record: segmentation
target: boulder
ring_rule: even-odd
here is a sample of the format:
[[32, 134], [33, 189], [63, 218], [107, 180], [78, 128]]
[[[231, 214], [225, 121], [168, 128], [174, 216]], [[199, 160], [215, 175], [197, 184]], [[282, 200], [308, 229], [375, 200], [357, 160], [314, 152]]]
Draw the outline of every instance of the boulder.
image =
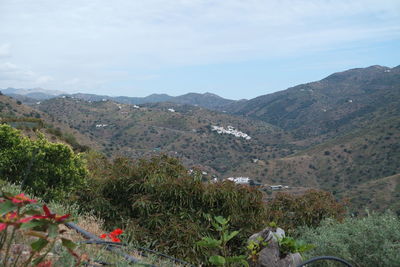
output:
[[255, 242], [260, 244], [264, 242], [268, 244], [264, 247], [262, 247], [258, 254], [257, 262], [251, 262], [250, 265], [256, 267], [295, 267], [302, 263], [302, 259], [300, 253], [291, 253], [284, 256], [280, 254], [278, 240], [280, 238], [284, 238], [285, 234], [284, 230], [280, 228], [273, 228], [269, 227], [251, 236], [248, 240], [248, 242]]

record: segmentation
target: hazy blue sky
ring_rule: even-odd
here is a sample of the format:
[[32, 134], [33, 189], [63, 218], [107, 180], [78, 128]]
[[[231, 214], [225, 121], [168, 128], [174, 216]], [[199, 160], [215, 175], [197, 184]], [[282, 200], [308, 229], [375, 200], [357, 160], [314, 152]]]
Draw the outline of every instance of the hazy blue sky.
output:
[[153, 93], [183, 94], [189, 92], [212, 92], [231, 99], [249, 98], [283, 89], [301, 83], [318, 80], [334, 72], [377, 64], [392, 67], [400, 65], [400, 0], [298, 0], [86, 0], [34, 0], [0, 0], [0, 88], [10, 87], [27, 88], [39, 87], [74, 92], [83, 92], [113, 95], [143, 96]]

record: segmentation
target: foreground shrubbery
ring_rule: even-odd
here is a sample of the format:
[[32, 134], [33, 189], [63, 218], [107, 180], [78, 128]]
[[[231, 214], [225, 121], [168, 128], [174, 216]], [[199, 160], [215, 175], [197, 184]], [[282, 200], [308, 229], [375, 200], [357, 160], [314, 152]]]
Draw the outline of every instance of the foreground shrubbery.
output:
[[[372, 214], [364, 218], [346, 218], [343, 223], [332, 220], [327, 220], [323, 221], [322, 225], [316, 228], [312, 228], [300, 229], [301, 239], [315, 245], [314, 249], [306, 253], [307, 258], [324, 255], [331, 255], [343, 258], [349, 261], [355, 266], [369, 266], [373, 267], [378, 266], [400, 266], [400, 218], [390, 212], [385, 214]], [[336, 266], [326, 264], [324, 266]]]
[[238, 186], [231, 182], [225, 182], [213, 184], [202, 182], [200, 176], [188, 174], [187, 170], [175, 159], [163, 156], [150, 159], [133, 162], [126, 159], [120, 159], [109, 165], [99, 157], [95, 166], [105, 166], [102, 171], [97, 170], [97, 174], [106, 174], [107, 179], [95, 178], [91, 190], [82, 195], [84, 202], [80, 205], [94, 210], [109, 223], [114, 224], [126, 225], [126, 229], [140, 242], [170, 254], [195, 262], [200, 262], [206, 260], [202, 250], [194, 244], [204, 236], [212, 236], [216, 237], [218, 233], [212, 230], [211, 223], [213, 217], [218, 216], [229, 218], [232, 229], [240, 229], [240, 233], [229, 244], [228, 248], [233, 254], [245, 248], [245, 242], [249, 236], [264, 226], [266, 217], [265, 205], [262, 201], [261, 192], [245, 186]]
[[319, 190], [308, 190], [305, 194], [297, 196], [285, 193], [278, 193], [275, 198], [267, 203], [267, 219], [276, 223], [287, 231], [292, 232], [298, 227], [302, 226], [317, 227], [323, 219], [329, 218], [333, 218], [339, 221], [343, 220], [346, 213], [345, 202], [338, 202], [331, 193]]
[[[305, 242], [315, 244], [315, 249], [309, 252], [307, 256], [331, 255], [344, 258], [362, 266], [393, 266], [400, 265], [399, 254], [400, 226], [399, 219], [390, 214], [380, 216], [375, 214], [363, 219], [346, 218], [343, 224], [337, 222], [344, 219], [345, 211], [344, 203], [337, 202], [333, 196], [327, 192], [312, 190], [301, 196], [293, 196], [286, 194], [279, 194], [265, 206], [261, 192], [246, 186], [238, 186], [231, 182], [204, 183], [196, 172], [190, 175], [178, 160], [164, 156], [134, 161], [120, 158], [111, 163], [104, 156], [91, 152], [86, 154], [87, 167], [80, 155], [74, 153], [67, 145], [51, 143], [44, 139], [30, 140], [9, 126], [0, 125], [0, 178], [19, 184], [47, 200], [74, 200], [81, 211], [93, 211], [104, 220], [108, 230], [120, 227], [126, 230], [126, 237], [130, 236], [132, 241], [196, 263], [205, 263], [209, 257], [197, 242], [207, 236], [211, 240], [221, 240], [220, 233], [213, 228], [213, 219], [220, 215], [229, 220], [229, 228], [225, 231], [239, 230], [222, 248], [227, 250], [225, 255], [242, 255], [246, 249], [246, 241], [249, 236], [265, 227], [267, 222], [273, 221], [286, 230], [294, 234], [297, 227], [304, 226], [310, 227], [296, 232]], [[330, 217], [336, 220], [325, 220]]]
[[72, 193], [82, 188], [85, 184], [85, 180], [87, 173], [84, 162], [79, 154], [75, 154], [68, 145], [57, 143], [52, 143], [46, 140], [43, 136], [36, 140], [32, 140], [26, 137], [22, 136], [20, 132], [7, 125], [0, 125], [0, 178], [8, 181], [12, 183], [22, 184], [22, 187], [30, 190], [35, 194], [47, 200], [64, 200]]

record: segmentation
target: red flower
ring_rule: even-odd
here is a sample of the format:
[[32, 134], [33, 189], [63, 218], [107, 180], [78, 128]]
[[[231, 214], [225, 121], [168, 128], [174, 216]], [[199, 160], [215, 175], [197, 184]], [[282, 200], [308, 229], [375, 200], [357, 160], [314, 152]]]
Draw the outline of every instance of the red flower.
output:
[[22, 194], [19, 194], [15, 196], [10, 198], [10, 199], [12, 202], [17, 204], [22, 203], [36, 203], [37, 201], [33, 199], [30, 199], [23, 194], [25, 193], [20, 193]]
[[43, 208], [45, 215], [35, 215], [19, 220], [20, 223], [23, 223], [28, 222], [34, 219], [52, 219], [56, 221], [57, 222], [62, 222], [70, 216], [70, 214], [62, 215], [64, 216], [59, 216], [56, 214], [50, 212], [49, 208], [45, 205], [43, 205]]
[[58, 214], [52, 213], [50, 212], [49, 208], [45, 205], [43, 205], [43, 209], [45, 213], [45, 216], [41, 216], [44, 218], [53, 219], [58, 222], [62, 222], [63, 221], [69, 217], [70, 217], [70, 214], [68, 214], [61, 216], [56, 215]]
[[112, 242], [120, 242], [122, 241], [118, 238], [116, 237], [112, 237], [114, 238], [111, 238]]
[[121, 235], [123, 232], [124, 231], [118, 228], [116, 229], [112, 232], [108, 234], [103, 234], [99, 237], [103, 239], [104, 239], [108, 237], [113, 241], [111, 242], [121, 242], [121, 241], [117, 236]]
[[100, 235], [100, 238], [105, 239], [107, 236], [107, 234], [104, 234]]
[[114, 230], [111, 234], [115, 236], [121, 235], [123, 232], [124, 231], [119, 228], [118, 228]]

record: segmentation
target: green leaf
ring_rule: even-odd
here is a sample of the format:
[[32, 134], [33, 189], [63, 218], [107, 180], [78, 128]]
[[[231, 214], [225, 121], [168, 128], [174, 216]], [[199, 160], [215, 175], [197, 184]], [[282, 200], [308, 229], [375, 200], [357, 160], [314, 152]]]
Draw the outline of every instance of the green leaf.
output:
[[35, 227], [44, 225], [45, 223], [46, 222], [38, 221], [30, 221], [32, 222], [24, 223], [20, 226], [20, 228], [21, 230], [30, 229]]
[[32, 208], [27, 210], [26, 210], [22, 213], [25, 215], [37, 215], [41, 214], [41, 211], [40, 211], [36, 209]]
[[40, 257], [39, 257], [32, 261], [32, 266], [36, 266], [37, 265], [44, 260], [44, 258], [46, 257], [42, 256]]
[[31, 246], [32, 250], [37, 251], [39, 251], [43, 249], [49, 242], [45, 239], [44, 239], [41, 238], [36, 241], [32, 243], [31, 242]]
[[215, 221], [216, 221], [221, 225], [226, 225], [229, 221], [230, 220], [223, 218], [225, 217], [220, 216], [216, 216], [215, 218], [214, 216]]
[[244, 266], [247, 267], [249, 267], [249, 264], [247, 260], [243, 259], [239, 262]]
[[238, 234], [239, 234], [239, 231], [234, 231], [228, 234], [226, 233], [224, 233], [223, 238], [224, 236], [224, 241], [227, 242], [231, 240], [233, 238]]
[[48, 234], [50, 238], [54, 238], [57, 237], [58, 233], [58, 225], [54, 224], [50, 224], [48, 230], [49, 234]]
[[209, 262], [214, 265], [221, 266], [225, 265], [226, 261], [224, 257], [218, 255], [214, 255], [214, 256], [209, 257]]
[[67, 248], [72, 250], [76, 248], [77, 246], [74, 242], [68, 239], [62, 238], [62, 245]]
[[214, 222], [212, 222], [213, 227], [218, 231], [222, 231], [223, 229], [220, 225]]
[[[227, 263], [241, 263], [245, 266], [248, 266], [248, 264], [246, 260], [245, 261], [246, 257], [245, 255], [241, 255], [237, 256], [233, 256], [227, 257], [225, 259]], [[247, 264], [244, 264], [245, 263]]]
[[1, 203], [0, 207], [0, 211], [1, 215], [3, 215], [7, 213], [16, 209], [18, 207], [15, 204], [10, 201], [6, 201], [2, 203]]
[[219, 240], [214, 239], [210, 237], [204, 237], [199, 241], [195, 243], [199, 246], [210, 248], [216, 248], [220, 246], [222, 242]]

